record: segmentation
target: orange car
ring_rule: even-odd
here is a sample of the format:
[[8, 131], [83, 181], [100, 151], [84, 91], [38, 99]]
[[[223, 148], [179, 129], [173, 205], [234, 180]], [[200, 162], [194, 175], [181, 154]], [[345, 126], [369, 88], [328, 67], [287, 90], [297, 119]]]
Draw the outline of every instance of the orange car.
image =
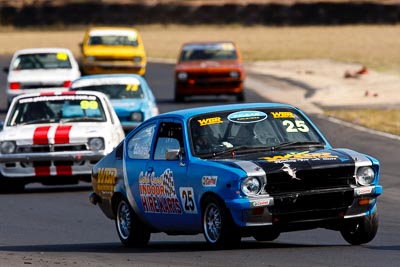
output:
[[186, 96], [201, 95], [235, 95], [238, 101], [244, 101], [244, 80], [246, 75], [244, 69], [240, 52], [235, 44], [229, 41], [222, 42], [193, 42], [183, 44], [175, 69], [175, 102], [182, 102]]

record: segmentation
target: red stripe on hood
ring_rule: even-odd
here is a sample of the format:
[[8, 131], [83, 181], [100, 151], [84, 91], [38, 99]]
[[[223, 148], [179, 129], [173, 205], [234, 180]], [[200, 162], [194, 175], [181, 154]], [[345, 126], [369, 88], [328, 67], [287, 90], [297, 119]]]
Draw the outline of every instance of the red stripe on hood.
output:
[[40, 126], [35, 129], [33, 137], [33, 144], [38, 145], [44, 145], [49, 143], [48, 138], [48, 133], [51, 127], [49, 126]]
[[72, 125], [61, 125], [57, 127], [54, 140], [55, 144], [68, 144], [69, 142], [69, 134], [72, 127]]

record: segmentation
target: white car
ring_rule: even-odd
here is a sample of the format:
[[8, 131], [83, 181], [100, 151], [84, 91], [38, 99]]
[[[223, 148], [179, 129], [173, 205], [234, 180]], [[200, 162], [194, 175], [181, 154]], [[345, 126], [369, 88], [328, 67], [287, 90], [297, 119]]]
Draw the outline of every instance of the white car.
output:
[[49, 91], [67, 91], [72, 82], [73, 81], [81, 76], [78, 63], [71, 51], [69, 49], [61, 48], [31, 48], [20, 50], [14, 53], [9, 67], [3, 69], [8, 75], [6, 92], [9, 105], [13, 97], [23, 93]]
[[92, 166], [110, 152], [122, 141], [125, 135], [119, 120], [106, 95], [100, 92], [84, 91], [71, 92], [35, 93], [21, 95], [14, 98], [6, 116], [0, 136], [0, 188], [7, 191], [21, 191], [26, 184], [37, 182], [47, 185], [66, 184], [73, 184], [82, 181], [90, 182]]

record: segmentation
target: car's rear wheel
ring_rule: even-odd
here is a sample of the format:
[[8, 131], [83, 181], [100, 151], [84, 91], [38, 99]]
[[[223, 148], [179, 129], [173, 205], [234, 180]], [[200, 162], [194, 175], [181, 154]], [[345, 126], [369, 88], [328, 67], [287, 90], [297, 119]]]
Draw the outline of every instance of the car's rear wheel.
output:
[[241, 234], [238, 228], [234, 223], [230, 214], [230, 213], [223, 203], [216, 197], [212, 196], [208, 196], [204, 202], [205, 203], [202, 216], [203, 220], [203, 232], [207, 243], [217, 248], [229, 248], [234, 247], [240, 244], [241, 238]]
[[126, 199], [122, 198], [117, 204], [116, 214], [115, 221], [116, 226], [118, 235], [121, 241], [125, 246], [130, 247], [142, 247], [147, 245], [150, 239], [150, 232], [146, 226], [136, 215]]
[[378, 228], [379, 223], [377, 211], [375, 213], [365, 216], [361, 218], [357, 218], [346, 221], [344, 226], [340, 231], [344, 239], [349, 243], [353, 245], [358, 245], [367, 243], [373, 240], [376, 235]]

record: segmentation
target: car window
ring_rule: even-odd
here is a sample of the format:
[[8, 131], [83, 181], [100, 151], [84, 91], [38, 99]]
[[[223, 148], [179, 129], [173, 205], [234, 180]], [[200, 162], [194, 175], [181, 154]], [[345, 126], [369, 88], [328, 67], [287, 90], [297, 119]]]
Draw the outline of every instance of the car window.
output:
[[170, 149], [180, 149], [183, 145], [183, 140], [182, 125], [178, 123], [162, 123], [159, 128], [157, 136], [155, 152], [154, 157], [155, 160], [165, 160], [165, 153]]
[[132, 136], [127, 143], [127, 149], [128, 157], [132, 159], [149, 159], [150, 157], [150, 153], [151, 145], [155, 130], [155, 124], [152, 124], [142, 129]]
[[88, 45], [97, 45], [118, 46], [138, 46], [137, 36], [133, 35], [91, 35], [88, 41]]
[[27, 54], [23, 54], [16, 57], [11, 66], [12, 70], [17, 70], [38, 69], [56, 69], [60, 68], [64, 69], [68, 69], [72, 68], [70, 60], [68, 54], [63, 52], [59, 52], [57, 53], [47, 53]]
[[217, 43], [215, 44], [192, 44], [184, 46], [181, 53], [180, 58], [181, 61], [206, 60], [218, 60], [233, 59], [237, 59], [237, 54], [233, 44], [229, 43]]
[[102, 85], [98, 85], [76, 86], [72, 86], [71, 90], [79, 90], [96, 91], [101, 92], [105, 94], [111, 99], [135, 99], [135, 98], [139, 99], [144, 98], [144, 93], [142, 88], [140, 84], [103, 84]]
[[106, 122], [106, 116], [100, 100], [96, 96], [82, 95], [73, 95], [71, 96], [57, 95], [55, 96], [39, 96], [19, 99], [21, 100], [13, 106], [11, 115], [7, 122], [7, 126], [14, 126], [20, 124], [30, 124], [56, 122], [54, 123], [63, 122]]

